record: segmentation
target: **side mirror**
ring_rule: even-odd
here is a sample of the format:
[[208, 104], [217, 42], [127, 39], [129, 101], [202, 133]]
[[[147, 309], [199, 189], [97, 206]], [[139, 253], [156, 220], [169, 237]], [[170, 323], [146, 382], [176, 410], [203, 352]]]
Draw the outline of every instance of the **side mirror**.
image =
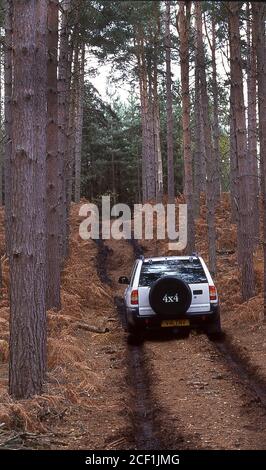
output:
[[120, 284], [127, 284], [127, 286], [130, 282], [129, 279], [125, 276], [121, 276], [118, 281]]

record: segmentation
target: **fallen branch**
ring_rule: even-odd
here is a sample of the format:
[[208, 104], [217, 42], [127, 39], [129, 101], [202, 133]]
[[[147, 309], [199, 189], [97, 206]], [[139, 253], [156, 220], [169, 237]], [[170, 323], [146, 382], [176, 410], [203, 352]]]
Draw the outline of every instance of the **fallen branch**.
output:
[[116, 447], [126, 441], [126, 438], [124, 437], [120, 438], [118, 440], [114, 441], [109, 444], [108, 443], [107, 450], [110, 450]]
[[109, 328], [101, 328], [91, 325], [85, 323], [77, 322], [73, 325], [77, 328], [92, 332], [102, 334], [109, 332]]
[[4, 447], [9, 443], [20, 438], [20, 433], [16, 434], [10, 437], [1, 443], [0, 442], [0, 447]]

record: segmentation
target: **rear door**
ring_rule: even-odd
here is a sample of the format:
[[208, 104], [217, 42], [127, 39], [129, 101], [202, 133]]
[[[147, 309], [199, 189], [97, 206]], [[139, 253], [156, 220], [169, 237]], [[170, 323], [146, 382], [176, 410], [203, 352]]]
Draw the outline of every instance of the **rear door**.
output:
[[150, 306], [149, 297], [150, 287], [161, 277], [168, 276], [166, 275], [176, 276], [188, 284], [192, 293], [192, 301], [188, 313], [206, 312], [210, 310], [209, 289], [209, 285], [206, 273], [203, 265], [198, 257], [189, 258], [189, 257], [180, 258], [174, 257], [169, 257], [165, 259], [157, 259], [146, 261], [142, 264], [139, 280], [138, 293], [139, 291], [139, 315], [155, 315], [155, 313]]
[[188, 308], [188, 313], [199, 312], [206, 312], [210, 310], [209, 288], [209, 286], [208, 282], [204, 282], [206, 283], [189, 284], [192, 294], [192, 300], [189, 310]]

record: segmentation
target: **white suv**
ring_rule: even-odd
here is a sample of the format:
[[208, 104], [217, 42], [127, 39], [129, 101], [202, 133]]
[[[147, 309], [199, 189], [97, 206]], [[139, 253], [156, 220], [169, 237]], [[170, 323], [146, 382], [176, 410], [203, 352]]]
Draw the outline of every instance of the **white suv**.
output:
[[157, 327], [178, 329], [183, 336], [188, 336], [191, 328], [198, 328], [205, 331], [211, 338], [218, 338], [221, 334], [221, 328], [219, 302], [216, 288], [206, 265], [201, 257], [195, 255], [191, 256], [176, 256], [147, 258], [141, 257], [135, 261], [130, 279], [125, 276], [119, 278], [119, 283], [128, 285], [124, 295], [127, 330], [132, 335], [139, 335], [144, 329]]

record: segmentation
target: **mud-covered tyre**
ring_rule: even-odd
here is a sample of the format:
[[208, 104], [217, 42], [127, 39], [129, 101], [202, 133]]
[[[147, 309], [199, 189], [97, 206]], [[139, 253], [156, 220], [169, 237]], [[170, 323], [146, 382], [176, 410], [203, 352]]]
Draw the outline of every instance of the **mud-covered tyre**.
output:
[[155, 282], [152, 286], [150, 290], [149, 297], [149, 301], [152, 308], [158, 315], [165, 315], [169, 316], [173, 315], [175, 316], [184, 314], [189, 308], [191, 304], [192, 298], [192, 294], [189, 286], [185, 282], [180, 279], [176, 277], [170, 276], [164, 276]]
[[189, 327], [182, 327], [184, 328], [180, 328], [177, 332], [177, 335], [178, 339], [185, 339], [189, 337], [190, 333], [190, 331], [191, 331]]
[[127, 341], [128, 339], [128, 344], [139, 344], [143, 342], [144, 336], [144, 331], [140, 327], [127, 324], [127, 330], [128, 336]]
[[221, 324], [220, 315], [216, 315], [218, 316], [206, 327], [205, 332], [210, 340], [213, 341], [219, 341], [223, 339], [223, 332], [221, 326]]

